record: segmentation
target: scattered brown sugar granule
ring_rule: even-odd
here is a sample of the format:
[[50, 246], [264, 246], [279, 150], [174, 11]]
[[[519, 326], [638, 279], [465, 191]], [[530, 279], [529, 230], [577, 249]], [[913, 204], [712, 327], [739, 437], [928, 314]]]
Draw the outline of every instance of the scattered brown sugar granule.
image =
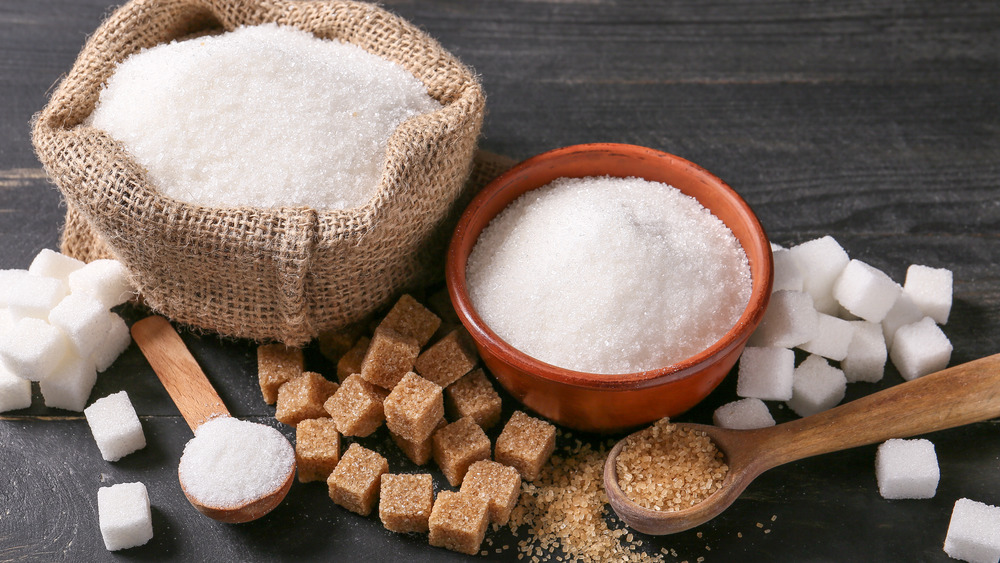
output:
[[324, 404], [324, 408], [336, 423], [339, 432], [346, 436], [367, 436], [374, 432], [385, 420], [383, 403], [387, 393], [382, 389], [369, 383], [356, 374], [346, 378], [336, 391]]
[[420, 347], [425, 346], [441, 324], [441, 319], [428, 309], [415, 300], [412, 296], [405, 294], [397, 302], [378, 325], [379, 329], [388, 329], [399, 334], [415, 339]]
[[666, 419], [662, 419], [650, 427], [627, 438], [616, 462], [616, 469], [620, 488], [632, 500], [644, 508], [666, 511], [675, 511], [688, 508], [700, 502], [719, 489], [728, 471], [728, 467], [723, 460], [723, 455], [707, 435], [672, 424]]
[[361, 336], [348, 351], [343, 354], [337, 362], [337, 375], [338, 381], [342, 382], [349, 376], [355, 374], [360, 374], [363, 361], [371, 340], [366, 336]]
[[478, 356], [469, 336], [464, 329], [460, 328], [452, 331], [419, 355], [414, 364], [414, 369], [423, 377], [445, 388], [452, 384], [475, 367], [478, 360]]
[[473, 370], [445, 389], [445, 408], [449, 417], [456, 419], [468, 416], [472, 418], [484, 429], [488, 429], [494, 426], [499, 420], [501, 413], [501, 398], [487, 378], [482, 368]]
[[479, 497], [458, 492], [441, 491], [434, 504], [429, 522], [429, 544], [471, 555], [477, 554], [484, 538], [488, 523], [487, 503]]
[[296, 428], [296, 442], [295, 447], [298, 478], [299, 482], [325, 481], [336, 466], [340, 458], [340, 435], [333, 420], [329, 418], [315, 418], [301, 421]]
[[305, 372], [281, 385], [278, 392], [275, 418], [282, 423], [293, 426], [306, 419], [328, 417], [329, 415], [324, 408], [324, 403], [338, 389], [338, 384], [327, 380], [320, 374], [313, 372]]
[[519, 497], [521, 480], [520, 476], [516, 469], [493, 461], [481, 460], [472, 464], [467, 471], [461, 486], [461, 492], [478, 496], [488, 502], [489, 522], [501, 525], [506, 525], [509, 519], [510, 513], [516, 504]]
[[431, 474], [386, 474], [381, 477], [379, 508], [379, 515], [384, 527], [389, 530], [397, 533], [418, 532], [427, 532], [429, 519], [433, 504], [433, 484]]
[[516, 468], [525, 480], [531, 481], [537, 478], [542, 467], [551, 455], [555, 447], [556, 429], [552, 424], [530, 416], [521, 411], [514, 411], [497, 440], [494, 455], [496, 461]]
[[340, 506], [364, 516], [369, 514], [379, 493], [381, 476], [389, 470], [387, 460], [379, 454], [354, 443], [348, 448], [327, 480], [330, 498]]
[[267, 404], [274, 404], [277, 399], [279, 389], [282, 384], [302, 373], [304, 368], [304, 362], [302, 350], [297, 348], [290, 348], [280, 344], [267, 344], [257, 347], [259, 385], [264, 399]]
[[410, 371], [405, 375], [385, 399], [384, 406], [387, 425], [390, 431], [407, 440], [415, 443], [423, 441], [430, 437], [439, 422], [444, 416], [444, 409], [442, 387]]
[[415, 339], [380, 327], [375, 333], [369, 345], [362, 363], [360, 375], [367, 381], [388, 390], [393, 389], [406, 373], [410, 372], [413, 368], [421, 348]]
[[490, 459], [490, 440], [482, 429], [470, 418], [463, 418], [442, 428], [434, 433], [432, 446], [434, 459], [451, 486], [455, 487], [460, 485], [470, 465], [476, 461]]

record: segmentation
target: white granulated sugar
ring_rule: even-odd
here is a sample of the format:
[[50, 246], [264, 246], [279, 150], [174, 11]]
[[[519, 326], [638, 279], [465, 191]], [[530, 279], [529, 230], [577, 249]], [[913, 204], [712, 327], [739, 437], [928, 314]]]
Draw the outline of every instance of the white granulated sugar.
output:
[[295, 461], [294, 450], [286, 438], [274, 428], [229, 417], [220, 417], [202, 424], [197, 430], [194, 438], [186, 444], [178, 469], [180, 482], [186, 493], [203, 505], [220, 508], [236, 507], [260, 498], [280, 488], [285, 481]]
[[696, 200], [667, 185], [636, 178], [591, 177], [574, 179], [562, 178], [517, 198], [485, 228], [466, 263], [470, 299], [487, 325], [512, 346], [541, 361], [572, 370], [593, 373], [629, 373], [663, 367], [689, 357], [716, 342], [736, 323], [749, 301], [751, 278], [746, 254], [730, 230]]
[[259, 207], [306, 206], [321, 209], [349, 208], [362, 205], [370, 199], [380, 181], [387, 140], [400, 124], [411, 117], [441, 109], [441, 105], [427, 94], [425, 85], [402, 67], [347, 43], [321, 39], [297, 29], [269, 24], [237, 29], [230, 33], [161, 45], [133, 55], [120, 64], [102, 92], [90, 124], [123, 142], [139, 163], [147, 167], [152, 181], [164, 195], [186, 202], [216, 207], [247, 206]]

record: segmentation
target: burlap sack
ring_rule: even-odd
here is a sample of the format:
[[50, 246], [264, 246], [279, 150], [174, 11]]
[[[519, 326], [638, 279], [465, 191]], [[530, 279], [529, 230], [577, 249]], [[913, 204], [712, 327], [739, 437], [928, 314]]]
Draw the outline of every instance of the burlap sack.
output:
[[[73, 67], [33, 123], [33, 142], [39, 158], [65, 197], [68, 213], [62, 249], [83, 260], [109, 255], [125, 263], [146, 304], [173, 320], [229, 336], [302, 345], [324, 330], [336, 330], [387, 304], [402, 290], [440, 274], [450, 218], [455, 217], [470, 170], [484, 110], [484, 97], [475, 75], [433, 39], [399, 17], [369, 4], [337, 1], [301, 2], [277, 0], [132, 0], [114, 13], [89, 39]], [[374, 198], [365, 206], [348, 210], [319, 211], [309, 208], [205, 208], [162, 197], [152, 186], [145, 171], [120, 144], [101, 131], [81, 125], [95, 107], [101, 87], [119, 61], [144, 48], [196, 33], [227, 30], [267, 22], [291, 25], [323, 37], [350, 42], [405, 67], [426, 84], [429, 94], [444, 105], [440, 110], [408, 120], [390, 137], [381, 183]]]

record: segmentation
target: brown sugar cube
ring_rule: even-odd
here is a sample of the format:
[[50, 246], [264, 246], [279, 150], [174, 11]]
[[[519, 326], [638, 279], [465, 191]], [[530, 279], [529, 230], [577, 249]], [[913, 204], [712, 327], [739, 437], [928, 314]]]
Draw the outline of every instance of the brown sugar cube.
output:
[[482, 460], [474, 463], [469, 467], [462, 484], [460, 491], [479, 497], [487, 501], [489, 518], [490, 522], [503, 526], [507, 524], [511, 512], [517, 503], [520, 494], [521, 478], [517, 470], [513, 468], [494, 461]]
[[440, 317], [444, 323], [458, 324], [460, 320], [455, 310], [446, 287], [439, 290], [430, 296], [427, 300], [430, 309]]
[[389, 394], [384, 402], [384, 408], [387, 426], [390, 431], [411, 442], [423, 441], [430, 437], [438, 423], [444, 416], [443, 393], [441, 387], [412, 372], [408, 372]]
[[487, 429], [493, 427], [500, 419], [502, 402], [501, 398], [487, 378], [481, 367], [469, 373], [444, 390], [446, 411], [449, 417], [456, 419], [468, 416], [474, 419], [482, 428]]
[[379, 325], [379, 329], [388, 329], [399, 334], [415, 339], [420, 347], [426, 345], [441, 323], [440, 318], [409, 295], [405, 293], [391, 309]]
[[284, 383], [302, 373], [304, 369], [304, 361], [303, 354], [301, 349], [287, 347], [280, 344], [269, 344], [259, 346], [257, 350], [258, 364], [258, 375], [261, 391], [266, 404], [272, 404], [276, 402], [279, 388]]
[[337, 376], [339, 381], [342, 382], [349, 376], [353, 374], [360, 374], [363, 361], [369, 346], [371, 339], [365, 336], [361, 336], [354, 344], [337, 362]]
[[405, 374], [411, 371], [419, 354], [420, 347], [416, 340], [390, 330], [379, 328], [375, 333], [369, 345], [362, 364], [360, 375], [369, 382], [389, 390], [393, 388]]
[[451, 486], [457, 486], [461, 484], [470, 465], [476, 461], [490, 459], [490, 440], [482, 429], [473, 419], [465, 417], [438, 430], [433, 435], [432, 453], [434, 459]]
[[438, 495], [433, 507], [429, 521], [429, 544], [471, 555], [477, 554], [484, 538], [488, 522], [487, 503], [479, 497], [459, 492], [441, 491]]
[[360, 323], [340, 330], [325, 331], [320, 333], [317, 337], [319, 350], [322, 355], [332, 362], [338, 362], [355, 344], [361, 334], [362, 328]]
[[379, 493], [381, 476], [388, 471], [388, 462], [383, 456], [352, 442], [327, 480], [330, 498], [337, 504], [366, 517], [370, 512]]
[[[429, 437], [421, 441], [414, 442], [406, 439], [394, 433], [390, 430], [390, 435], [397, 447], [416, 465], [421, 466], [427, 463], [430, 459], [432, 455], [433, 439]], [[433, 430], [437, 430], [447, 425], [447, 421], [442, 417]]]
[[329, 416], [324, 407], [324, 403], [338, 388], [338, 384], [327, 380], [320, 374], [313, 372], [303, 372], [302, 374], [286, 382], [279, 388], [275, 416], [278, 421], [291, 426], [295, 426], [300, 422], [307, 419], [325, 417]]
[[414, 365], [415, 369], [420, 375], [444, 388], [450, 385], [475, 367], [478, 357], [464, 329], [455, 329], [419, 355]]
[[335, 422], [330, 418], [316, 418], [301, 421], [296, 427], [296, 442], [295, 446], [297, 471], [299, 482], [326, 481], [340, 459], [340, 435], [336, 428]]
[[541, 469], [554, 451], [556, 430], [552, 424], [530, 416], [521, 411], [515, 411], [508, 421], [496, 442], [494, 457], [497, 462], [516, 468], [524, 480], [532, 481], [537, 478]]
[[385, 391], [367, 382], [358, 375], [352, 375], [345, 379], [336, 391], [324, 404], [324, 408], [336, 423], [338, 431], [347, 436], [367, 436], [374, 432], [385, 420], [383, 402], [386, 395]]
[[434, 498], [432, 478], [430, 474], [384, 474], [381, 479], [379, 507], [379, 516], [385, 528], [396, 533], [419, 532], [428, 533], [428, 525]]

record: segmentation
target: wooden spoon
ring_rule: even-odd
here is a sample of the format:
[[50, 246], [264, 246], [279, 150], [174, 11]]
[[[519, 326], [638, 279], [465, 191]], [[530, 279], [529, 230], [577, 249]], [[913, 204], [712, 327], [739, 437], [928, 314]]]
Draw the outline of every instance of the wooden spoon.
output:
[[[231, 415], [178, 334], [166, 318], [158, 316], [151, 316], [137, 322], [131, 328], [132, 336], [191, 429], [195, 432], [201, 424], [218, 417]], [[284, 499], [292, 484], [295, 473], [294, 460], [287, 476], [278, 488], [244, 504], [231, 507], [220, 507], [203, 504], [184, 491], [190, 503], [201, 512], [213, 519], [228, 523], [243, 523], [262, 517], [273, 509]]]
[[619, 487], [615, 462], [626, 440], [619, 441], [609, 453], [604, 469], [604, 482], [611, 506], [627, 525], [640, 532], [653, 535], [673, 534], [695, 527], [715, 517], [732, 504], [754, 478], [770, 468], [808, 457], [897, 438], [903, 438], [981, 421], [1000, 416], [1000, 354], [957, 366], [898, 385], [815, 415], [767, 428], [755, 430], [732, 430], [706, 425], [679, 423], [682, 427], [705, 432], [724, 454], [729, 470], [719, 490], [693, 507], [673, 512], [646, 509], [631, 501]]

